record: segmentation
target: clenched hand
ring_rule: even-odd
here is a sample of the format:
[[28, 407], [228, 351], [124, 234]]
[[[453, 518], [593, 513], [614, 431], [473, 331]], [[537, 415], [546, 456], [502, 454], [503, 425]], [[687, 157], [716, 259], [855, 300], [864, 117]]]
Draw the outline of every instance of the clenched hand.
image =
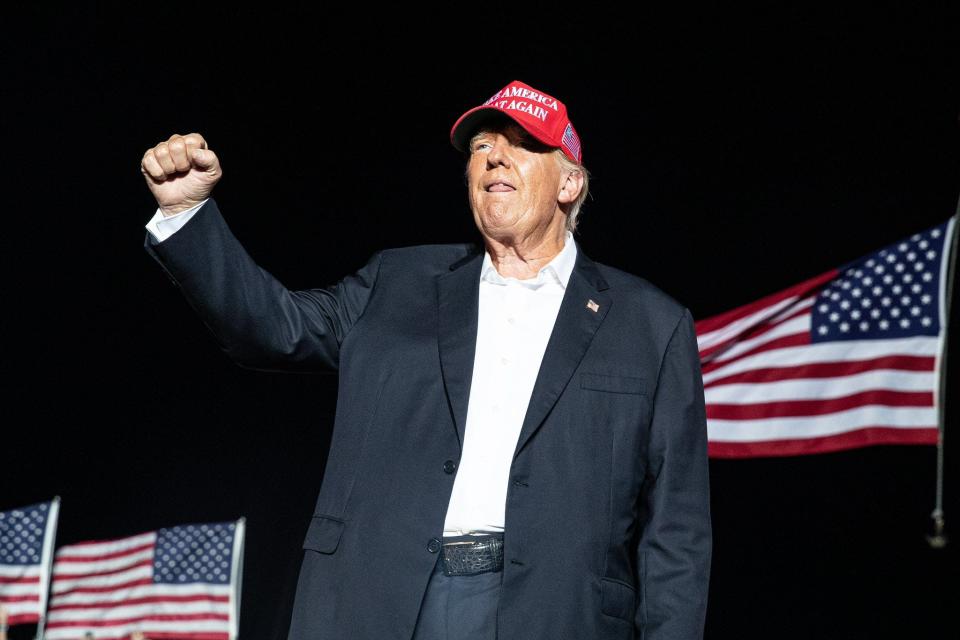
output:
[[207, 148], [207, 142], [198, 132], [184, 135], [176, 134], [146, 151], [141, 162], [141, 171], [164, 216], [170, 216], [190, 208], [206, 199], [222, 176], [221, 166], [215, 153]]

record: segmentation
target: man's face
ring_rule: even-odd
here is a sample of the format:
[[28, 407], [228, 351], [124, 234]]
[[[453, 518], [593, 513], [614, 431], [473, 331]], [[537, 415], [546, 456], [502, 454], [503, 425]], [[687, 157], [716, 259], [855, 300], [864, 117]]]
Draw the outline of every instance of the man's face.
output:
[[538, 141], [512, 120], [506, 119], [489, 122], [481, 126], [470, 141], [470, 154], [467, 166], [468, 199], [477, 225], [484, 237], [506, 241], [522, 239], [530, 236], [536, 230], [543, 234], [551, 226], [565, 224], [564, 215], [558, 206], [561, 178], [561, 166], [552, 149]]

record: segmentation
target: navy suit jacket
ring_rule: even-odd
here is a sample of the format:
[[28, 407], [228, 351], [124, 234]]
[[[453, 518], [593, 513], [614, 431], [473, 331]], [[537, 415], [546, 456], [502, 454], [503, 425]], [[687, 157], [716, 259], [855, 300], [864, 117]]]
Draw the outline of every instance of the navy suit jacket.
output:
[[[325, 288], [291, 291], [253, 261], [232, 233], [212, 197], [181, 230], [159, 245], [148, 232], [144, 245], [186, 297], [227, 355], [242, 367], [271, 371], [338, 371], [338, 398], [331, 446], [312, 520], [308, 527], [289, 634], [290, 640], [410, 638], [437, 555], [434, 540], [440, 538], [455, 476], [446, 461], [460, 462], [475, 351], [482, 244], [425, 245], [379, 251], [358, 271]], [[712, 548], [706, 424], [701, 371], [692, 315], [687, 308], [642, 278], [591, 261], [578, 245], [577, 258], [543, 360], [513, 456], [505, 509], [504, 562], [497, 631], [502, 640], [620, 639], [687, 640], [703, 637]]]

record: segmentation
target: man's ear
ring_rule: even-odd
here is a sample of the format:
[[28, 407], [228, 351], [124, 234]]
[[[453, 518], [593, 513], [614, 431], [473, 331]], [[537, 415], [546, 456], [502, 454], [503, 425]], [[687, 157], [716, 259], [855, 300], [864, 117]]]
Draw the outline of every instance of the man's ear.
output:
[[566, 175], [561, 184], [561, 189], [558, 195], [558, 202], [563, 203], [570, 203], [574, 202], [582, 190], [584, 179], [581, 171], [576, 170], [574, 171], [565, 171]]

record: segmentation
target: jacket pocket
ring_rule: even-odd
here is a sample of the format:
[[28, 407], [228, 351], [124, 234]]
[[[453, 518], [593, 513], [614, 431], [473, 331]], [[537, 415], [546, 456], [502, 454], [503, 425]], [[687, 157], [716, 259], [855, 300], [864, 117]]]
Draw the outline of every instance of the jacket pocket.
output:
[[335, 551], [339, 543], [345, 524], [341, 519], [325, 515], [314, 515], [310, 524], [302, 547], [329, 555]]
[[580, 384], [581, 388], [615, 393], [636, 394], [646, 395], [646, 386], [644, 378], [627, 376], [621, 376], [590, 373], [580, 373]]
[[601, 578], [600, 582], [601, 588], [601, 612], [606, 615], [633, 622], [635, 616], [637, 604], [637, 591], [631, 586], [618, 580], [606, 578]]

